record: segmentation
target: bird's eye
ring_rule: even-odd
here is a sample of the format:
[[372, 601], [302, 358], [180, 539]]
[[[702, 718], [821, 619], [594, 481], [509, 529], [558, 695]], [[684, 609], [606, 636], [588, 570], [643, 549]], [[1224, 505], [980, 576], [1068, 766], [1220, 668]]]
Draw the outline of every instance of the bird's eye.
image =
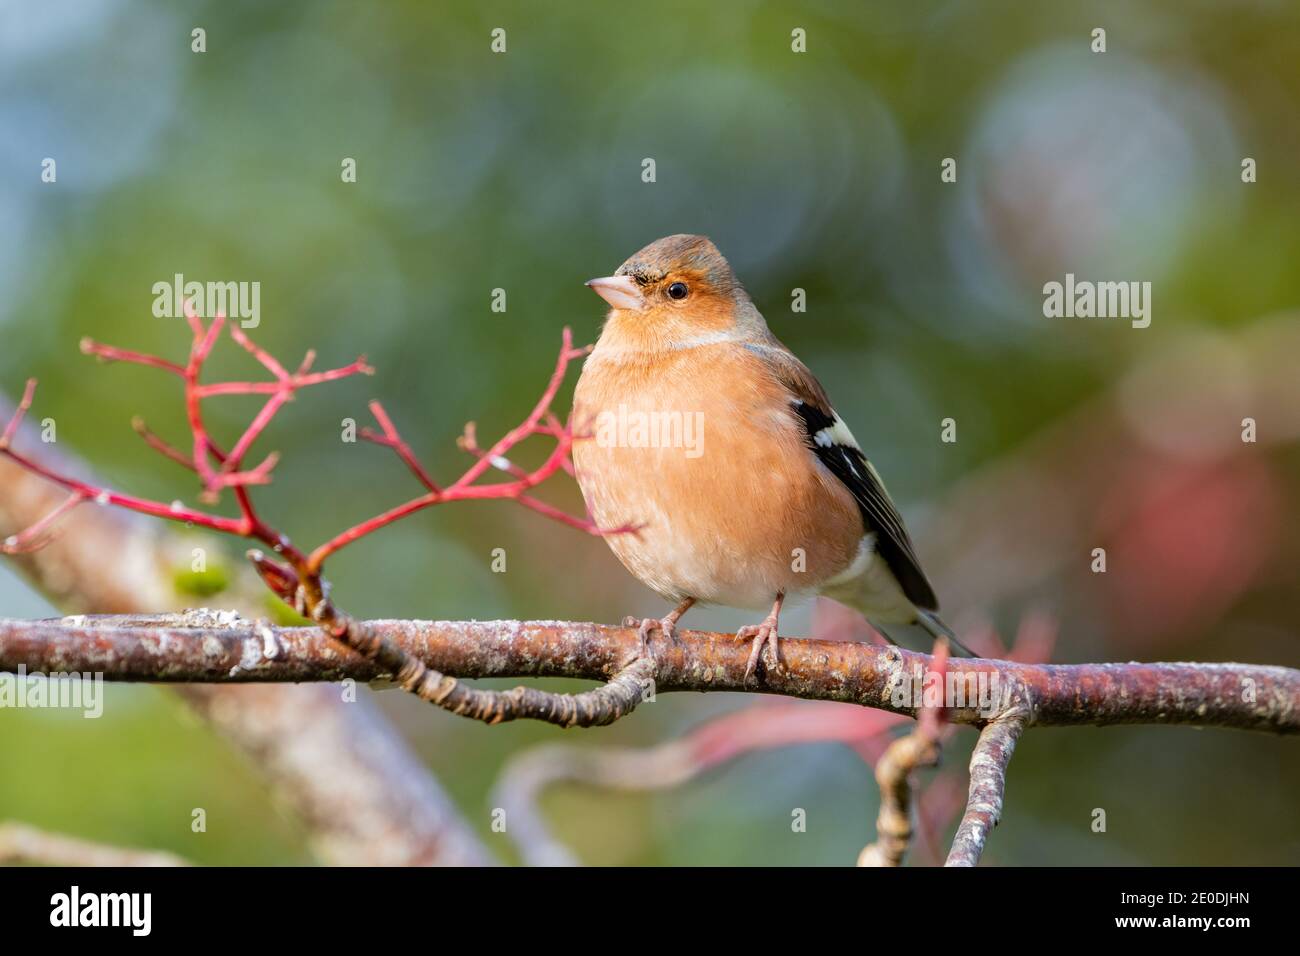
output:
[[679, 282], [674, 282], [668, 287], [667, 292], [668, 296], [675, 300], [683, 300], [688, 294], [688, 289], [685, 283]]

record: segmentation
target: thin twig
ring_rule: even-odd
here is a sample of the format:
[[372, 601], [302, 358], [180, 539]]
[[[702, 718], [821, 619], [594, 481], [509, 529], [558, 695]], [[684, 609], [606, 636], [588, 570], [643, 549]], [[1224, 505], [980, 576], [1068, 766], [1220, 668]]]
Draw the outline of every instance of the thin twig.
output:
[[75, 508], [87, 499], [87, 495], [79, 491], [75, 491], [70, 494], [58, 505], [16, 535], [11, 535], [0, 542], [0, 553], [12, 555], [38, 550], [48, 544], [55, 532], [54, 527], [64, 515]]
[[8, 449], [33, 401], [37, 382], [36, 378], [29, 378], [26, 382], [22, 396], [0, 435], [0, 450]]
[[967, 806], [945, 865], [953, 867], [973, 867], [977, 864], [988, 836], [1001, 817], [1006, 783], [1006, 770], [1018, 739], [1027, 722], [1018, 714], [1010, 714], [985, 725], [971, 755], [969, 796]]
[[369, 404], [372, 414], [381, 427], [383, 434], [378, 434], [367, 428], [361, 429], [360, 434], [364, 439], [392, 448], [422, 485], [430, 492], [436, 493], [441, 490], [429, 475], [404, 439], [403, 440], [382, 404], [377, 400], [372, 400]]

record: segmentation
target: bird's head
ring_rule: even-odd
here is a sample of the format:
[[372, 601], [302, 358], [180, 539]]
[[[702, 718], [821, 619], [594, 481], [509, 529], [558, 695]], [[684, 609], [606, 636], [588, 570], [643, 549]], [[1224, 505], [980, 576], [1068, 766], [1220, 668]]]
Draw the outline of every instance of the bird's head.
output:
[[587, 284], [612, 306], [611, 321], [633, 326], [644, 334], [654, 334], [658, 337], [688, 335], [727, 329], [734, 323], [737, 303], [749, 300], [727, 261], [712, 242], [704, 236], [680, 234], [660, 239], [646, 246], [623, 263], [612, 276], [589, 280]]

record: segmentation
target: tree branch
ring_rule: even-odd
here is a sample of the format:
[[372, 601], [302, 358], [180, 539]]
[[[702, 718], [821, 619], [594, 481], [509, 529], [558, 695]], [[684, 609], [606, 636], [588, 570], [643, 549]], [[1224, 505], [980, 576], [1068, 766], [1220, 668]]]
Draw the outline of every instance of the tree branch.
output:
[[[858, 866], [901, 867], [913, 837], [912, 809], [913, 795], [912, 774], [920, 768], [938, 766], [940, 756], [945, 712], [941, 706], [925, 706], [912, 732], [892, 742], [876, 762], [875, 775], [880, 791], [880, 802], [877, 819], [877, 841], [865, 847], [859, 856]], [[937, 676], [941, 685], [945, 677], [948, 659], [947, 640], [940, 639], [936, 644], [931, 674]]]
[[880, 805], [877, 818], [877, 840], [864, 848], [858, 859], [858, 866], [897, 867], [902, 865], [913, 835], [912, 812], [913, 791], [911, 774], [919, 768], [937, 766], [940, 754], [940, 742], [937, 738], [918, 729], [893, 741], [877, 762], [875, 775], [880, 791]]
[[[783, 667], [756, 687], [744, 679], [748, 648], [731, 634], [679, 631], [675, 642], [652, 636], [650, 663], [631, 673], [626, 669], [640, 658], [638, 633], [632, 628], [568, 622], [446, 622], [381, 620], [357, 623], [373, 639], [382, 639], [428, 667], [457, 678], [560, 677], [613, 681], [621, 672], [652, 683], [655, 691], [734, 691], [849, 702], [916, 717], [923, 701], [909, 698], [908, 685], [931, 670], [931, 656], [873, 644], [782, 638]], [[1189, 663], [1034, 665], [998, 660], [956, 659], [949, 662], [945, 679], [969, 687], [981, 680], [992, 692], [990, 710], [968, 700], [946, 709], [947, 721], [980, 726], [1007, 714], [1022, 715], [1027, 726], [1166, 724], [1231, 727], [1285, 734], [1300, 732], [1300, 671], [1277, 666]], [[102, 672], [107, 680], [166, 682], [290, 682], [393, 679], [382, 660], [369, 658], [331, 641], [315, 628], [279, 628], [205, 611], [183, 615], [26, 621], [0, 620], [0, 670]], [[615, 695], [626, 707], [630, 689], [622, 682]], [[518, 712], [509, 715], [547, 718], [545, 714]]]
[[985, 725], [971, 755], [969, 795], [967, 808], [956, 833], [953, 844], [945, 865], [951, 867], [974, 867], [978, 862], [988, 835], [999, 821], [1002, 811], [1008, 764], [1026, 722], [1020, 715], [1010, 714]]

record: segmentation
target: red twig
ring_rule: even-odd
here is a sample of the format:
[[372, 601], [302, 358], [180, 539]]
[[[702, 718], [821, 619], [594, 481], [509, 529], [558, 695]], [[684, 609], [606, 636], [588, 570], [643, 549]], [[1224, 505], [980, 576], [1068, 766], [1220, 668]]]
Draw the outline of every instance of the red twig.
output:
[[[488, 453], [477, 444], [477, 436], [476, 425], [473, 421], [466, 423], [463, 433], [457, 440], [457, 446], [481, 460], [488, 458]], [[518, 478], [527, 478], [527, 472], [503, 456], [489, 462], [496, 469]], [[539, 426], [538, 433], [552, 434], [559, 439], [563, 433], [552, 431], [549, 427], [543, 428]]]
[[156, 356], [117, 348], [98, 343], [87, 336], [80, 341], [80, 349], [83, 353], [94, 356], [105, 361], [118, 361], [158, 368], [183, 377], [186, 370], [181, 366]]
[[[287, 536], [258, 518], [248, 488], [270, 482], [279, 456], [273, 452], [254, 467], [244, 467], [247, 455], [285, 405], [303, 388], [374, 371], [362, 358], [338, 368], [312, 373], [315, 353], [309, 350], [293, 373], [221, 315], [206, 323], [186, 302], [185, 316], [193, 336], [185, 365], [152, 355], [82, 339], [81, 351], [103, 360], [125, 362], [160, 369], [182, 377], [190, 440], [188, 453], [155, 434], [137, 417], [132, 427], [154, 451], [198, 474], [201, 502], [213, 505], [222, 489], [232, 489], [240, 510], [238, 518], [115, 492], [56, 472], [9, 447], [23, 417], [32, 404], [36, 382], [29, 380], [16, 412], [0, 437], [0, 451], [23, 467], [69, 490], [69, 500], [33, 527], [11, 537], [6, 547], [32, 547], [64, 513], [88, 499], [255, 540], [280, 553], [289, 564], [267, 582], [288, 601], [287, 581], [301, 582], [320, 573], [325, 559], [347, 545], [429, 506], [457, 500], [513, 499], [533, 511], [587, 533], [603, 534], [589, 519], [573, 516], [526, 493], [562, 469], [571, 473], [570, 453], [574, 437], [551, 408], [571, 362], [589, 350], [573, 346], [570, 330], [564, 330], [561, 350], [544, 392], [524, 421], [486, 450], [478, 449], [472, 425], [466, 427], [467, 445], [477, 460], [446, 489], [433, 481], [378, 400], [369, 404], [380, 430], [362, 429], [362, 438], [393, 449], [427, 492], [344, 530], [306, 555], [292, 546]], [[203, 401], [216, 395], [261, 394], [268, 398], [226, 453], [209, 433], [203, 415]], [[224, 330], [271, 375], [272, 381], [228, 381], [201, 383], [201, 372]], [[541, 465], [531, 471], [514, 466], [505, 455], [518, 444], [536, 434], [554, 440], [554, 448]], [[492, 465], [504, 466], [514, 480], [498, 483], [478, 483]]]
[[[537, 499], [521, 494], [516, 497], [518, 503], [539, 513], [588, 534], [599, 535], [618, 533], [636, 533], [638, 526], [629, 524], [613, 529], [600, 529], [590, 517], [579, 518]], [[503, 455], [494, 457], [478, 445], [475, 422], [469, 422], [457, 442], [458, 446], [481, 460], [487, 461], [491, 466], [522, 481], [530, 481], [530, 474]], [[574, 435], [569, 427], [562, 423], [554, 413], [548, 411], [545, 417], [545, 424], [535, 424], [534, 434], [551, 436], [564, 443], [563, 456], [559, 458], [559, 468], [571, 476], [575, 475], [571, 454], [572, 442], [586, 436]]]
[[[477, 460], [453, 483], [443, 488], [430, 478], [379, 403], [370, 405], [383, 434], [364, 428], [361, 433], [367, 440], [393, 449], [428, 490], [424, 494], [352, 526], [315, 549], [308, 557], [308, 570], [317, 572], [329, 556], [350, 544], [412, 514], [438, 504], [467, 500], [510, 499], [544, 516], [585, 532], [597, 535], [632, 532], [634, 528], [600, 529], [590, 519], [578, 518], [525, 493], [566, 467], [574, 439], [571, 429], [554, 424], [559, 421], [551, 407], [572, 361], [587, 354], [588, 348], [574, 348], [569, 328], [563, 330], [562, 346], [552, 375], [540, 398], [526, 419], [485, 451], [477, 446], [473, 424], [467, 426], [460, 445], [475, 454]], [[531, 471], [516, 467], [506, 456], [516, 445], [537, 434], [555, 439], [555, 447], [541, 465]], [[478, 484], [479, 479], [493, 466], [512, 475], [514, 481]]]
[[132, 418], [132, 428], [146, 443], [149, 447], [191, 471], [195, 470], [192, 460], [181, 451], [168, 443], [150, 429], [140, 415]]
[[[307, 554], [259, 516], [251, 498], [251, 487], [269, 482], [278, 456], [273, 452], [255, 467], [245, 468], [245, 458], [285, 404], [303, 387], [373, 372], [361, 357], [348, 366], [311, 373], [315, 355], [309, 351], [293, 373], [220, 315], [206, 325], [187, 302], [185, 315], [193, 337], [184, 367], [160, 358], [83, 341], [82, 350], [105, 359], [157, 367], [181, 376], [191, 441], [189, 454], [156, 436], [138, 419], [132, 426], [156, 452], [195, 471], [200, 483], [200, 502], [213, 504], [223, 489], [231, 488], [240, 511], [237, 518], [117, 493], [64, 475], [8, 447], [31, 400], [34, 384], [30, 382], [18, 411], [3, 433], [0, 452], [26, 469], [69, 490], [70, 499], [31, 528], [3, 543], [9, 549], [36, 545], [62, 515], [86, 499], [243, 537], [267, 546], [277, 557], [254, 548], [248, 555], [265, 584], [292, 608], [316, 622], [329, 637], [381, 666], [407, 691], [454, 712], [493, 723], [525, 716], [567, 726], [589, 726], [617, 720], [639, 704], [647, 661], [638, 659], [615, 674], [603, 688], [574, 695], [555, 694], [524, 688], [502, 692], [469, 687], [430, 667], [368, 623], [355, 620], [334, 606], [323, 573], [324, 560], [341, 548], [422, 509], [449, 501], [509, 498], [549, 518], [592, 533], [603, 533], [590, 522], [566, 513], [526, 493], [567, 465], [575, 435], [558, 421], [551, 407], [571, 362], [588, 351], [574, 348], [567, 327], [555, 368], [543, 394], [525, 420], [499, 440], [446, 489], [432, 480], [379, 402], [370, 405], [383, 434], [365, 431], [366, 438], [393, 449], [426, 489], [426, 493], [348, 528]], [[226, 394], [262, 394], [270, 396], [226, 453], [209, 433], [203, 415], [203, 400]], [[269, 382], [237, 381], [200, 383], [204, 365], [224, 330], [274, 378]], [[552, 439], [555, 446], [540, 466], [531, 470], [510, 468], [512, 482], [478, 483], [484, 472], [519, 443], [536, 434]]]
[[37, 382], [36, 378], [29, 378], [25, 384], [23, 395], [12, 416], [0, 436], [0, 451], [8, 448], [26, 413], [30, 408], [33, 400]]
[[382, 429], [382, 434], [375, 433], [371, 428], [363, 428], [360, 433], [361, 437], [369, 441], [392, 448], [426, 489], [437, 494], [441, 489], [431, 478], [405, 441], [401, 437], [379, 400], [373, 400], [368, 404], [372, 414]]
[[53, 533], [53, 527], [62, 516], [87, 499], [86, 495], [79, 491], [74, 491], [60, 504], [34, 523], [19, 533], [5, 538], [0, 544], [0, 553], [9, 554], [17, 554], [37, 550], [49, 542]]

